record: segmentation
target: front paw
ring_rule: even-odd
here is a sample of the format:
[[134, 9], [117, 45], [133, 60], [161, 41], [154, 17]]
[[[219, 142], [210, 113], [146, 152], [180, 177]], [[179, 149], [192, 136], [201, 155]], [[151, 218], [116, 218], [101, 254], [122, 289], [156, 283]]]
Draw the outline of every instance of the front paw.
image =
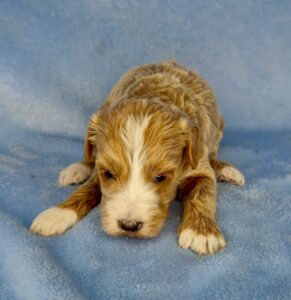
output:
[[70, 209], [66, 208], [57, 207], [53, 207], [46, 210], [41, 213], [34, 219], [30, 229], [33, 232], [44, 236], [48, 236], [59, 235], [63, 233], [77, 222], [78, 216], [76, 212]]
[[200, 255], [212, 254], [224, 248], [226, 244], [224, 237], [218, 228], [215, 224], [208, 226], [208, 228], [206, 231], [205, 226], [202, 231], [198, 226], [184, 227], [183, 224], [179, 235], [179, 244], [182, 248], [187, 249], [191, 248], [192, 250]]

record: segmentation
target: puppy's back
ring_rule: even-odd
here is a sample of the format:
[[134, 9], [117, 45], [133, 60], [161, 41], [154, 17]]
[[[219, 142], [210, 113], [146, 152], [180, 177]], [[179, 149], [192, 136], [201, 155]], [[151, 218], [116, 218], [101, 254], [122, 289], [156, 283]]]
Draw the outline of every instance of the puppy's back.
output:
[[123, 100], [134, 99], [138, 98], [159, 101], [161, 101], [188, 115], [193, 122], [193, 126], [197, 127], [206, 134], [206, 142], [210, 148], [216, 145], [223, 135], [223, 120], [220, 115], [214, 92], [207, 82], [196, 72], [188, 69], [178, 64], [174, 61], [163, 62], [139, 66], [126, 72], [115, 85], [106, 100], [105, 105], [114, 106], [119, 102]]

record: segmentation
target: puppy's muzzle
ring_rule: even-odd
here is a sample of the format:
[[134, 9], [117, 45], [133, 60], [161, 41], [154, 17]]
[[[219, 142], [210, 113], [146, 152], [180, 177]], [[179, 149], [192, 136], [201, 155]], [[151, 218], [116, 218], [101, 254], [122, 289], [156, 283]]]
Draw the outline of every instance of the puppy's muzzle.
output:
[[127, 231], [134, 232], [140, 230], [143, 224], [142, 222], [131, 220], [119, 220], [118, 223], [119, 227], [124, 230]]

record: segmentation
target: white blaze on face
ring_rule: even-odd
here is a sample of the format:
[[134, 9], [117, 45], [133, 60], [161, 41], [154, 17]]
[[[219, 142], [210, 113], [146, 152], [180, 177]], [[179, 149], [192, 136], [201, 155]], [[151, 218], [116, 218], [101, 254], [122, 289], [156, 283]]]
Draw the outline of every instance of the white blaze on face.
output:
[[132, 116], [128, 118], [125, 128], [122, 132], [121, 137], [124, 143], [130, 168], [130, 173], [128, 181], [124, 187], [118, 192], [110, 196], [105, 205], [108, 215], [115, 227], [116, 222], [122, 219], [140, 221], [145, 223], [153, 214], [153, 210], [157, 209], [159, 200], [158, 196], [154, 191], [150, 184], [145, 182], [143, 173], [143, 169], [145, 161], [145, 157], [144, 132], [149, 123], [150, 117], [145, 117], [142, 119], [137, 119]]

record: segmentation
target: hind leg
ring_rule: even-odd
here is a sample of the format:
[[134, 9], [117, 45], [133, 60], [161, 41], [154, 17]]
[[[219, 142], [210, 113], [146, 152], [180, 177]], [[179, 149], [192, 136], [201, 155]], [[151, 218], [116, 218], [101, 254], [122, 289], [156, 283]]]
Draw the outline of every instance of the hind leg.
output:
[[245, 179], [242, 173], [236, 168], [231, 164], [227, 162], [218, 160], [217, 157], [219, 149], [220, 142], [222, 138], [224, 129], [224, 123], [222, 118], [220, 121], [220, 127], [217, 133], [209, 158], [210, 163], [215, 173], [216, 177], [218, 181], [222, 181], [241, 186], [245, 184]]
[[210, 159], [210, 163], [215, 172], [216, 177], [218, 181], [222, 181], [241, 186], [244, 185], [245, 181], [244, 175], [236, 168], [228, 162]]
[[64, 169], [60, 172], [58, 182], [59, 186], [64, 187], [70, 185], [79, 184], [85, 182], [91, 175], [93, 171], [95, 164], [96, 150], [94, 138], [94, 128], [96, 124], [98, 116], [98, 113], [95, 113], [92, 117], [89, 122], [85, 140], [84, 147], [84, 160], [80, 162], [73, 163]]
[[59, 186], [64, 187], [68, 186], [69, 185], [79, 184], [84, 182], [89, 178], [92, 173], [92, 168], [89, 166], [84, 162], [77, 162], [70, 165], [61, 171], [59, 175], [58, 182]]

